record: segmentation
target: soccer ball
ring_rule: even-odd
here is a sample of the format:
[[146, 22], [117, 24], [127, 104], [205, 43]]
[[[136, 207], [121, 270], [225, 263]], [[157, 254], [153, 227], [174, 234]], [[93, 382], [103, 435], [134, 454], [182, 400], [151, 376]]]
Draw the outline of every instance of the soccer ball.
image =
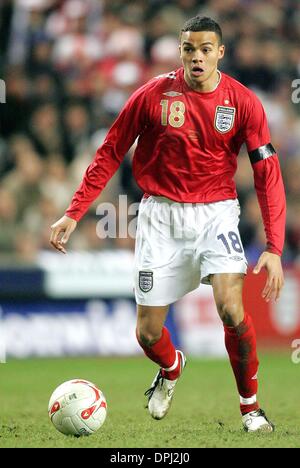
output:
[[66, 435], [85, 436], [92, 434], [102, 426], [105, 420], [107, 411], [107, 405], [106, 400], [102, 392], [92, 383], [88, 381], [80, 379], [75, 379], [65, 382], [56, 388], [50, 398], [48, 408], [48, 413], [51, 420], [57, 430]]

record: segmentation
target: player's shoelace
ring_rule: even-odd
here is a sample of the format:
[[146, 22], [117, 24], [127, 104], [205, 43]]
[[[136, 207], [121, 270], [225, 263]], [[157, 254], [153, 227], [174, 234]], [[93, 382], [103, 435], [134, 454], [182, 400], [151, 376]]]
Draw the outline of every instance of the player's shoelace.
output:
[[259, 416], [263, 416], [270, 425], [274, 430], [274, 424], [270, 422], [270, 421], [267, 417], [265, 413], [262, 409], [259, 409], [257, 412]]
[[[146, 408], [148, 408], [148, 404], [151, 399], [156, 388], [160, 385], [161, 385], [162, 387], [164, 378], [162, 375], [162, 369], [160, 369], [152, 385], [149, 389], [145, 391], [144, 395], [147, 397], [148, 397], [148, 401], [145, 407]], [[182, 371], [186, 364], [186, 361], [183, 363], [181, 355], [180, 356], [181, 361], [180, 370]], [[180, 373], [179, 376], [181, 373], [180, 371]]]
[[153, 384], [149, 389], [145, 391], [144, 395], [148, 397], [148, 402], [146, 406], [147, 409], [148, 405], [148, 404], [153, 395], [153, 394], [155, 390], [159, 384], [162, 385], [163, 383], [163, 379], [162, 372], [161, 368], [159, 372], [157, 375], [155, 380]]
[[250, 413], [251, 415], [256, 416], [261, 416], [265, 418], [267, 422], [270, 422], [266, 416], [265, 412], [261, 409], [257, 409], [259, 410], [256, 410]]

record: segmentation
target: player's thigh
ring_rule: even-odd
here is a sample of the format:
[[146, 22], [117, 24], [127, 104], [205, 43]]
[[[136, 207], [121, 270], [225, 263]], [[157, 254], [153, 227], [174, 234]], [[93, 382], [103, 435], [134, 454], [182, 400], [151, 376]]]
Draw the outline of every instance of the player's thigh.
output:
[[236, 326], [244, 319], [244, 312], [242, 295], [244, 280], [244, 274], [236, 273], [218, 273], [210, 275], [210, 281], [213, 288], [213, 292], [216, 305], [220, 317], [225, 324], [229, 326]]
[[204, 208], [207, 212], [207, 216], [209, 229], [209, 233], [206, 237], [204, 243], [199, 245], [201, 272], [201, 282], [205, 284], [210, 284], [210, 278], [212, 274], [235, 273], [246, 274], [247, 270], [247, 262], [241, 240], [238, 227], [239, 221], [239, 205], [237, 200], [226, 200], [226, 201], [214, 203]]
[[[143, 202], [139, 214], [136, 238], [134, 271], [135, 277], [135, 294], [137, 304], [148, 306], [166, 306], [174, 302], [199, 285], [200, 279], [199, 269], [195, 264], [192, 242], [174, 234], [174, 223], [169, 204], [161, 203], [151, 197]], [[175, 205], [174, 214], [178, 214]]]
[[160, 338], [163, 327], [168, 314], [169, 306], [155, 306], [137, 305], [137, 333], [139, 340], [147, 344]]

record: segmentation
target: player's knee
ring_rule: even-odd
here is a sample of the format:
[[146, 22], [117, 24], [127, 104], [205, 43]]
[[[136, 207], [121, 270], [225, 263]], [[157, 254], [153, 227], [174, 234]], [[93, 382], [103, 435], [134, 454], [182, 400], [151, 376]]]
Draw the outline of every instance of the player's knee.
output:
[[141, 346], [151, 347], [152, 346], [160, 339], [161, 335], [161, 333], [160, 333], [146, 329], [141, 327], [136, 330], [136, 332], [137, 340]]
[[226, 298], [217, 303], [217, 308], [221, 319], [224, 325], [232, 327], [237, 327], [242, 321], [244, 317], [244, 313], [243, 308], [241, 303], [231, 298]]

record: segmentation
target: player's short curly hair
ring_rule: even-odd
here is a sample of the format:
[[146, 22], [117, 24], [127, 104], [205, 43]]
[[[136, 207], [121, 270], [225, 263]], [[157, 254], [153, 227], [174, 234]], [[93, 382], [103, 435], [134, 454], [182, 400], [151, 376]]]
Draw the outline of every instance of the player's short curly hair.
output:
[[218, 23], [211, 18], [207, 17], [202, 17], [198, 15], [192, 18], [191, 18], [185, 22], [181, 30], [181, 34], [183, 32], [191, 31], [195, 32], [202, 31], [212, 31], [216, 33], [219, 39], [219, 44], [222, 44], [222, 31]]

